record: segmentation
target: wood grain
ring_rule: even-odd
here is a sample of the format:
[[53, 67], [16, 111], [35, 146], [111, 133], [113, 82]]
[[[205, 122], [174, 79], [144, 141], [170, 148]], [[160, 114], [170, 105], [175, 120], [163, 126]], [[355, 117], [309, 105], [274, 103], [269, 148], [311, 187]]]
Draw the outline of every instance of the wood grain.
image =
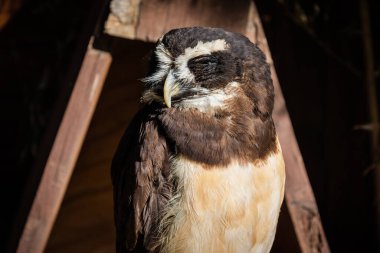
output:
[[223, 27], [229, 30], [244, 33], [245, 25], [247, 21], [247, 10], [249, 6], [249, 2], [244, 0], [232, 1], [208, 0], [203, 1], [183, 0], [166, 1], [156, 0], [151, 0], [147, 1], [142, 1], [140, 16], [136, 34], [136, 38], [144, 40], [155, 41], [166, 32], [174, 28], [182, 27], [197, 26]]
[[[195, 26], [223, 27], [229, 30], [237, 32], [244, 33], [245, 25], [247, 21], [247, 17], [249, 5], [249, 1], [245, 0], [230, 1], [210, 0], [197, 1], [191, 0], [173, 0], [169, 1], [155, 0], [141, 0], [141, 4], [135, 4], [136, 0], [115, 0], [112, 2], [123, 2], [124, 5], [133, 7], [128, 11], [134, 13], [139, 9], [139, 14], [137, 19], [129, 19], [123, 24], [114, 12], [109, 15], [105, 31], [110, 34], [116, 36], [131, 39], [136, 39], [146, 41], [156, 41], [162, 35], [173, 28]], [[135, 32], [131, 31], [131, 27], [136, 28]]]
[[303, 160], [294, 132], [290, 117], [286, 107], [285, 100], [282, 93], [280, 85], [274, 66], [272, 58], [266, 38], [256, 6], [252, 1], [249, 10], [246, 35], [263, 50], [271, 67], [272, 78], [275, 89], [275, 103], [273, 115], [277, 131], [282, 148], [286, 166], [286, 188], [285, 195], [288, 208], [302, 252], [313, 253], [321, 252], [326, 253], [330, 252], [329, 247], [320, 218], [316, 201], [307, 174]]
[[62, 201], [85, 136], [108, 70], [111, 60], [111, 56], [107, 53], [99, 51], [89, 48], [84, 59], [80, 72], [73, 91], [55, 140], [51, 151], [34, 201], [17, 250], [18, 253], [31, 252], [36, 253], [43, 252], [50, 233]]

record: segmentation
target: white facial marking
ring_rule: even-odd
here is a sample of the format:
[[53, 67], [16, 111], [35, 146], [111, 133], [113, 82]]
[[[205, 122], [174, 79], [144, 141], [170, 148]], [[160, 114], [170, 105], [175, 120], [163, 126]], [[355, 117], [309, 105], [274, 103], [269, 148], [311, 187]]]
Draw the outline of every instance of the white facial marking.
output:
[[222, 109], [226, 106], [226, 102], [230, 99], [234, 99], [236, 90], [239, 86], [239, 83], [235, 82], [231, 82], [225, 87], [221, 89], [209, 90], [205, 88], [200, 87], [196, 88], [199, 92], [204, 94], [201, 96], [189, 97], [185, 100], [182, 101], [177, 104], [177, 107], [185, 109], [186, 108], [196, 108], [202, 112], [211, 114], [215, 112], [216, 109]]
[[[191, 72], [187, 66], [188, 61], [193, 58], [202, 55], [208, 55], [212, 53], [212, 52], [221, 51], [228, 49], [228, 44], [223, 39], [213, 40], [215, 41], [205, 42], [199, 41], [195, 47], [191, 48], [186, 48], [184, 53], [177, 57], [174, 62], [176, 69], [174, 73], [177, 79], [188, 82], [194, 82], [194, 76]], [[160, 41], [155, 51], [158, 62], [158, 70], [152, 75], [142, 79], [143, 82], [155, 84], [155, 83], [162, 82], [166, 76], [169, 72], [172, 62], [173, 64], [172, 56], [170, 53]]]
[[188, 82], [193, 82], [195, 77], [194, 76], [189, 69], [187, 65], [188, 61], [193, 58], [202, 55], [209, 55], [213, 52], [226, 50], [229, 47], [225, 40], [220, 39], [208, 42], [199, 41], [195, 47], [191, 48], [186, 48], [184, 53], [177, 57], [175, 61], [175, 65], [178, 71], [176, 72], [178, 79], [187, 81]]
[[155, 51], [156, 57], [157, 55], [158, 66], [158, 70], [150, 76], [146, 77], [142, 79], [143, 82], [155, 84], [155, 83], [162, 82], [168, 73], [170, 69], [172, 62], [172, 57], [169, 51], [165, 48], [164, 44], [160, 43], [159, 43]]

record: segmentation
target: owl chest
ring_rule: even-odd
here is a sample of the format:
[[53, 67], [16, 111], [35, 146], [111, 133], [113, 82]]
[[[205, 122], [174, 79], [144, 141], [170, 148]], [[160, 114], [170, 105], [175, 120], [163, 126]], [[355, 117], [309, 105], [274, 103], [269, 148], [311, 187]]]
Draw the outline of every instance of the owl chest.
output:
[[224, 168], [214, 169], [205, 169], [201, 165], [182, 158], [175, 159], [172, 164], [172, 172], [178, 184], [178, 188], [165, 213], [164, 223], [167, 228], [163, 235], [163, 252], [265, 252], [269, 252], [274, 237], [279, 211], [283, 197], [284, 177], [284, 166], [281, 154], [271, 156], [262, 165], [232, 163]]

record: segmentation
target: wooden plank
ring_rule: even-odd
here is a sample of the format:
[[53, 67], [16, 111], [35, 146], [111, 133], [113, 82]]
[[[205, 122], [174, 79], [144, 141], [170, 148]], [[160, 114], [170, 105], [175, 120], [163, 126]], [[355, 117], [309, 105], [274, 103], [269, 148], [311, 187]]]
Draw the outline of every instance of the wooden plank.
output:
[[[55, 88], [58, 92], [46, 119], [45, 131], [38, 142], [37, 151], [34, 158], [27, 171], [19, 170], [21, 174], [24, 174], [26, 180], [24, 186], [19, 190], [22, 196], [18, 202], [18, 209], [13, 216], [12, 227], [9, 233], [10, 237], [6, 244], [7, 252], [16, 252], [25, 225], [42, 176], [65, 111], [81, 67], [83, 60], [88, 48], [89, 41], [92, 35], [101, 15], [108, 3], [106, 0], [86, 0], [81, 4], [87, 3], [86, 15], [79, 24], [78, 33], [72, 41], [72, 45], [70, 55], [62, 66], [66, 66], [61, 71], [64, 75], [62, 80], [57, 83]], [[27, 20], [32, 14], [21, 11], [15, 15], [15, 19], [10, 22], [4, 28], [4, 33], [18, 31], [17, 34], [21, 31], [25, 31], [25, 29], [20, 29], [16, 27], [22, 26], [23, 20]], [[27, 49], [28, 52], [37, 52], [41, 49]], [[47, 27], [41, 30], [46, 32], [49, 28]]]
[[247, 10], [249, 6], [249, 2], [244, 0], [232, 1], [208, 0], [203, 1], [183, 0], [168, 1], [154, 0], [142, 1], [138, 27], [137, 26], [136, 38], [138, 39], [155, 41], [166, 32], [171, 29], [181, 27], [198, 26], [223, 27], [228, 30], [244, 33], [245, 25], [247, 21]]
[[[173, 0], [169, 1], [155, 0], [141, 0], [141, 3], [137, 3], [136, 0], [113, 0], [111, 6], [116, 4], [123, 7], [117, 11], [111, 7], [111, 13], [106, 24], [106, 32], [115, 36], [131, 39], [136, 39], [155, 42], [158, 38], [170, 29], [181, 27], [200, 26], [223, 27], [229, 30], [244, 33], [248, 15], [249, 1], [245, 0], [230, 1], [210, 0], [199, 1], [187, 0]], [[125, 19], [124, 25], [121, 20], [129, 13], [133, 13], [137, 18]], [[130, 6], [123, 12], [124, 6]]]
[[85, 136], [95, 108], [111, 61], [111, 56], [107, 53], [89, 48], [84, 59], [83, 64], [78, 77], [51, 151], [34, 201], [21, 237], [17, 251], [18, 253], [31, 252], [36, 253], [43, 252], [66, 190], [68, 184]]
[[124, 132], [126, 127], [138, 109], [141, 93], [143, 87], [138, 79], [144, 75], [146, 70], [146, 63], [140, 60], [153, 49], [151, 44], [133, 41], [115, 40], [112, 45], [113, 58], [111, 66], [88, 131], [62, 204], [47, 245], [45, 253], [75, 252], [106, 253], [115, 252], [115, 232], [113, 218], [112, 186], [109, 172], [110, 162], [120, 139]]
[[316, 201], [307, 174], [303, 160], [294, 132], [290, 117], [286, 107], [285, 100], [282, 93], [280, 85], [274, 66], [270, 51], [255, 3], [251, 2], [249, 11], [246, 35], [263, 50], [271, 67], [272, 78], [275, 89], [275, 103], [273, 115], [277, 131], [282, 148], [286, 166], [286, 188], [285, 195], [288, 208], [297, 236], [302, 252], [313, 253], [321, 252], [326, 253], [330, 252], [329, 247], [320, 218]]

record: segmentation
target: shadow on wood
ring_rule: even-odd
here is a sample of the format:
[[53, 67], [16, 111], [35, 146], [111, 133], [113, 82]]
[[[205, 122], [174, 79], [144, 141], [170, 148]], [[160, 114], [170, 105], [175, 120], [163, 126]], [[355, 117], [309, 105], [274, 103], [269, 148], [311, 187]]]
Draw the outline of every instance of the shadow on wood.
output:
[[114, 236], [112, 190], [110, 175], [110, 163], [118, 143], [129, 121], [138, 109], [139, 99], [142, 86], [138, 79], [143, 77], [146, 65], [143, 60], [152, 48], [152, 44], [133, 41], [120, 41], [116, 40], [114, 44], [114, 56], [112, 65], [82, 149], [69, 186], [48, 244], [46, 252], [114, 252]]

